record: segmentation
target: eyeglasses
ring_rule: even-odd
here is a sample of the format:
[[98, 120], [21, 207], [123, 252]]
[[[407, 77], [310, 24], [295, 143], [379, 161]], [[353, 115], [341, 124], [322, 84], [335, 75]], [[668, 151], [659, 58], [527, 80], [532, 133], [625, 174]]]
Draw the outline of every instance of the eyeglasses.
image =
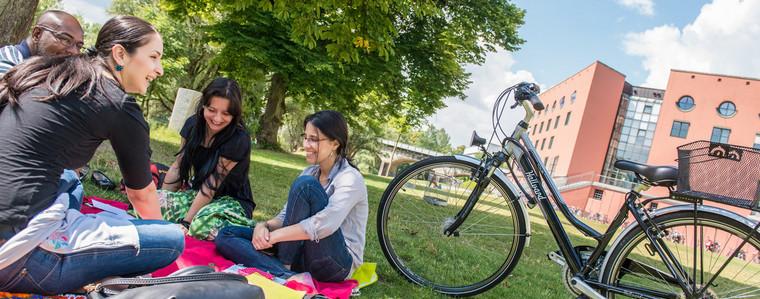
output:
[[84, 42], [76, 42], [74, 38], [70, 35], [53, 29], [44, 25], [37, 25], [36, 27], [40, 28], [49, 32], [65, 47], [70, 47], [74, 46], [77, 50], [81, 51], [84, 45]]
[[307, 134], [301, 134], [304, 143], [313, 145], [325, 140], [328, 140], [328, 138], [323, 138], [309, 137], [305, 135]]

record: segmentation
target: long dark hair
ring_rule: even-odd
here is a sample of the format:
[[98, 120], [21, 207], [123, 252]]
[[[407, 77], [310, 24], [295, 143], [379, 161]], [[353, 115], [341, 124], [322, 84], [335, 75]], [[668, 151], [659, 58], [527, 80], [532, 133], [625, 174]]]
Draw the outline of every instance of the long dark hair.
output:
[[[211, 190], [217, 190], [226, 173], [218, 173], [217, 169], [220, 147], [234, 137], [237, 130], [245, 130], [242, 118], [242, 99], [240, 87], [235, 80], [220, 77], [213, 80], [203, 91], [195, 112], [195, 122], [190, 131], [185, 144], [178, 154], [182, 154], [179, 171], [180, 181], [184, 184], [190, 183], [194, 187], [198, 186], [200, 191], [206, 193], [200, 187], [203, 182]], [[199, 169], [193, 169], [192, 162], [204, 143], [207, 132], [207, 124], [204, 115], [204, 107], [210, 105], [210, 101], [215, 96], [227, 99], [229, 103], [228, 112], [234, 117], [227, 126], [213, 136], [209, 149], [213, 156]], [[217, 185], [213, 187], [207, 179], [211, 175], [215, 176]]]
[[333, 110], [322, 110], [309, 115], [304, 119], [303, 126], [305, 130], [307, 124], [311, 124], [319, 130], [324, 135], [331, 140], [335, 140], [339, 143], [336, 160], [342, 159], [346, 159], [351, 166], [358, 170], [358, 169], [348, 157], [348, 151], [349, 135], [347, 122], [341, 113]]
[[122, 45], [130, 55], [138, 48], [148, 43], [152, 34], [158, 34], [155, 28], [149, 23], [139, 18], [131, 16], [117, 16], [107, 21], [100, 29], [95, 46], [82, 54], [67, 56], [37, 56], [27, 60], [10, 70], [0, 81], [0, 110], [7, 105], [14, 106], [18, 105], [19, 96], [32, 88], [41, 87], [48, 90], [49, 96], [39, 99], [43, 101], [53, 100], [71, 93], [75, 91], [80, 92], [82, 98], [89, 96], [93, 90], [103, 91], [102, 78], [102, 72], [108, 69], [106, 61], [111, 55], [113, 45]]

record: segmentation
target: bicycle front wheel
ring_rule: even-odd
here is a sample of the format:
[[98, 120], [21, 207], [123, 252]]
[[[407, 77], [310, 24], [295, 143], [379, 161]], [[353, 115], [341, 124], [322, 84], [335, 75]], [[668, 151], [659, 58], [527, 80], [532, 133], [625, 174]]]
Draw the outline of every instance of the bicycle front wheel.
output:
[[386, 189], [380, 203], [378, 217], [378, 236], [383, 252], [392, 266], [407, 279], [414, 283], [431, 288], [438, 292], [455, 296], [470, 296], [486, 291], [501, 282], [511, 271], [518, 260], [526, 241], [526, 222], [519, 200], [503, 182], [495, 176], [485, 189], [469, 216], [452, 236], [444, 235], [444, 230], [462, 208], [476, 184], [474, 175], [479, 167], [477, 163], [448, 156], [430, 158], [414, 164], [396, 177]]
[[[695, 222], [694, 211], [679, 211], [655, 217], [653, 221], [663, 233], [660, 244], [664, 244], [672, 253], [673, 258], [681, 267], [684, 279], [678, 279], [671, 273], [639, 226], [623, 236], [618, 246], [612, 249], [602, 276], [604, 283], [649, 294], [654, 297], [675, 298], [760, 298], [760, 260], [758, 256], [760, 245], [760, 234], [747, 225], [732, 217], [708, 211], [698, 211]], [[698, 291], [689, 297], [678, 281], [685, 281], [689, 289]], [[751, 236], [748, 242], [743, 245], [735, 256], [731, 256], [747, 236]], [[619, 294], [609, 294], [608, 298], [630, 298]]]

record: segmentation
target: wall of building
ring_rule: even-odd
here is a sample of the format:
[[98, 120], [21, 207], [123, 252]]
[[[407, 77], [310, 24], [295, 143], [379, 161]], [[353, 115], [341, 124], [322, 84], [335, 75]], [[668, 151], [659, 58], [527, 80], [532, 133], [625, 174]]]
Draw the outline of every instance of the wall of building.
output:
[[591, 188], [580, 188], [566, 191], [561, 193], [564, 200], [567, 205], [575, 209], [583, 210], [586, 206], [590, 196], [589, 192], [591, 192]]
[[[650, 151], [648, 163], [662, 165], [675, 165], [676, 148], [680, 145], [699, 140], [710, 140], [713, 127], [727, 128], [731, 130], [728, 143], [752, 147], [756, 137], [760, 132], [760, 80], [719, 75], [672, 70], [669, 79], [655, 134], [654, 142]], [[737, 111], [735, 116], [728, 118], [720, 116], [715, 109], [724, 101], [730, 101], [734, 103]], [[671, 131], [674, 121], [689, 122], [688, 135], [684, 138], [671, 136]], [[676, 107], [677, 100], [686, 95], [690, 96], [694, 99], [695, 105], [691, 111], [683, 111]]]
[[[592, 171], [599, 173], [602, 167], [606, 149], [609, 142], [616, 113], [625, 80], [625, 76], [606, 65], [597, 61], [565, 80], [545, 91], [540, 96], [547, 108], [532, 121], [530, 135], [548, 169], [552, 172], [553, 176], [569, 176]], [[566, 121], [568, 116], [570, 112], [570, 121]]]
[[590, 172], [601, 173], [605, 156], [612, 132], [625, 80], [625, 76], [604, 64], [596, 62], [593, 79], [589, 93], [584, 104], [585, 109], [580, 115], [580, 128], [576, 137], [574, 149], [571, 156], [567, 172], [568, 176]]

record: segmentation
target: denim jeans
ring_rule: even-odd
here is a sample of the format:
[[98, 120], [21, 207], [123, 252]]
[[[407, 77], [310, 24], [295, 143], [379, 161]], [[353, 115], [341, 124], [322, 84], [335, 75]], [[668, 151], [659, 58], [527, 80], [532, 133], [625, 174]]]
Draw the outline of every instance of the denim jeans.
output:
[[[76, 290], [87, 284], [112, 276], [135, 276], [149, 273], [169, 265], [181, 254], [184, 248], [184, 236], [181, 230], [175, 225], [165, 221], [155, 220], [130, 220], [138, 231], [140, 250], [130, 246], [110, 249], [94, 249], [68, 254], [60, 254], [47, 251], [38, 247], [18, 261], [0, 271], [0, 291], [46, 294], [58, 294]], [[81, 205], [81, 185], [77, 180], [73, 187], [69, 181], [71, 175], [65, 170], [59, 192], [66, 192], [70, 194], [70, 208], [78, 209]]]
[[[225, 257], [237, 263], [249, 267], [255, 267], [279, 277], [286, 278], [291, 276], [297, 272], [310, 272], [311, 276], [318, 281], [333, 282], [341, 281], [348, 277], [352, 265], [352, 259], [346, 246], [344, 238], [340, 228], [331, 235], [318, 241], [307, 240], [282, 242], [275, 245], [276, 257], [260, 251], [255, 250], [251, 242], [253, 231], [250, 227], [227, 226], [218, 233], [216, 240], [217, 250]], [[329, 198], [317, 180], [311, 176], [300, 176], [292, 185], [289, 194], [283, 226], [296, 224], [324, 209], [327, 205]], [[284, 264], [290, 264], [292, 270], [285, 269]]]

